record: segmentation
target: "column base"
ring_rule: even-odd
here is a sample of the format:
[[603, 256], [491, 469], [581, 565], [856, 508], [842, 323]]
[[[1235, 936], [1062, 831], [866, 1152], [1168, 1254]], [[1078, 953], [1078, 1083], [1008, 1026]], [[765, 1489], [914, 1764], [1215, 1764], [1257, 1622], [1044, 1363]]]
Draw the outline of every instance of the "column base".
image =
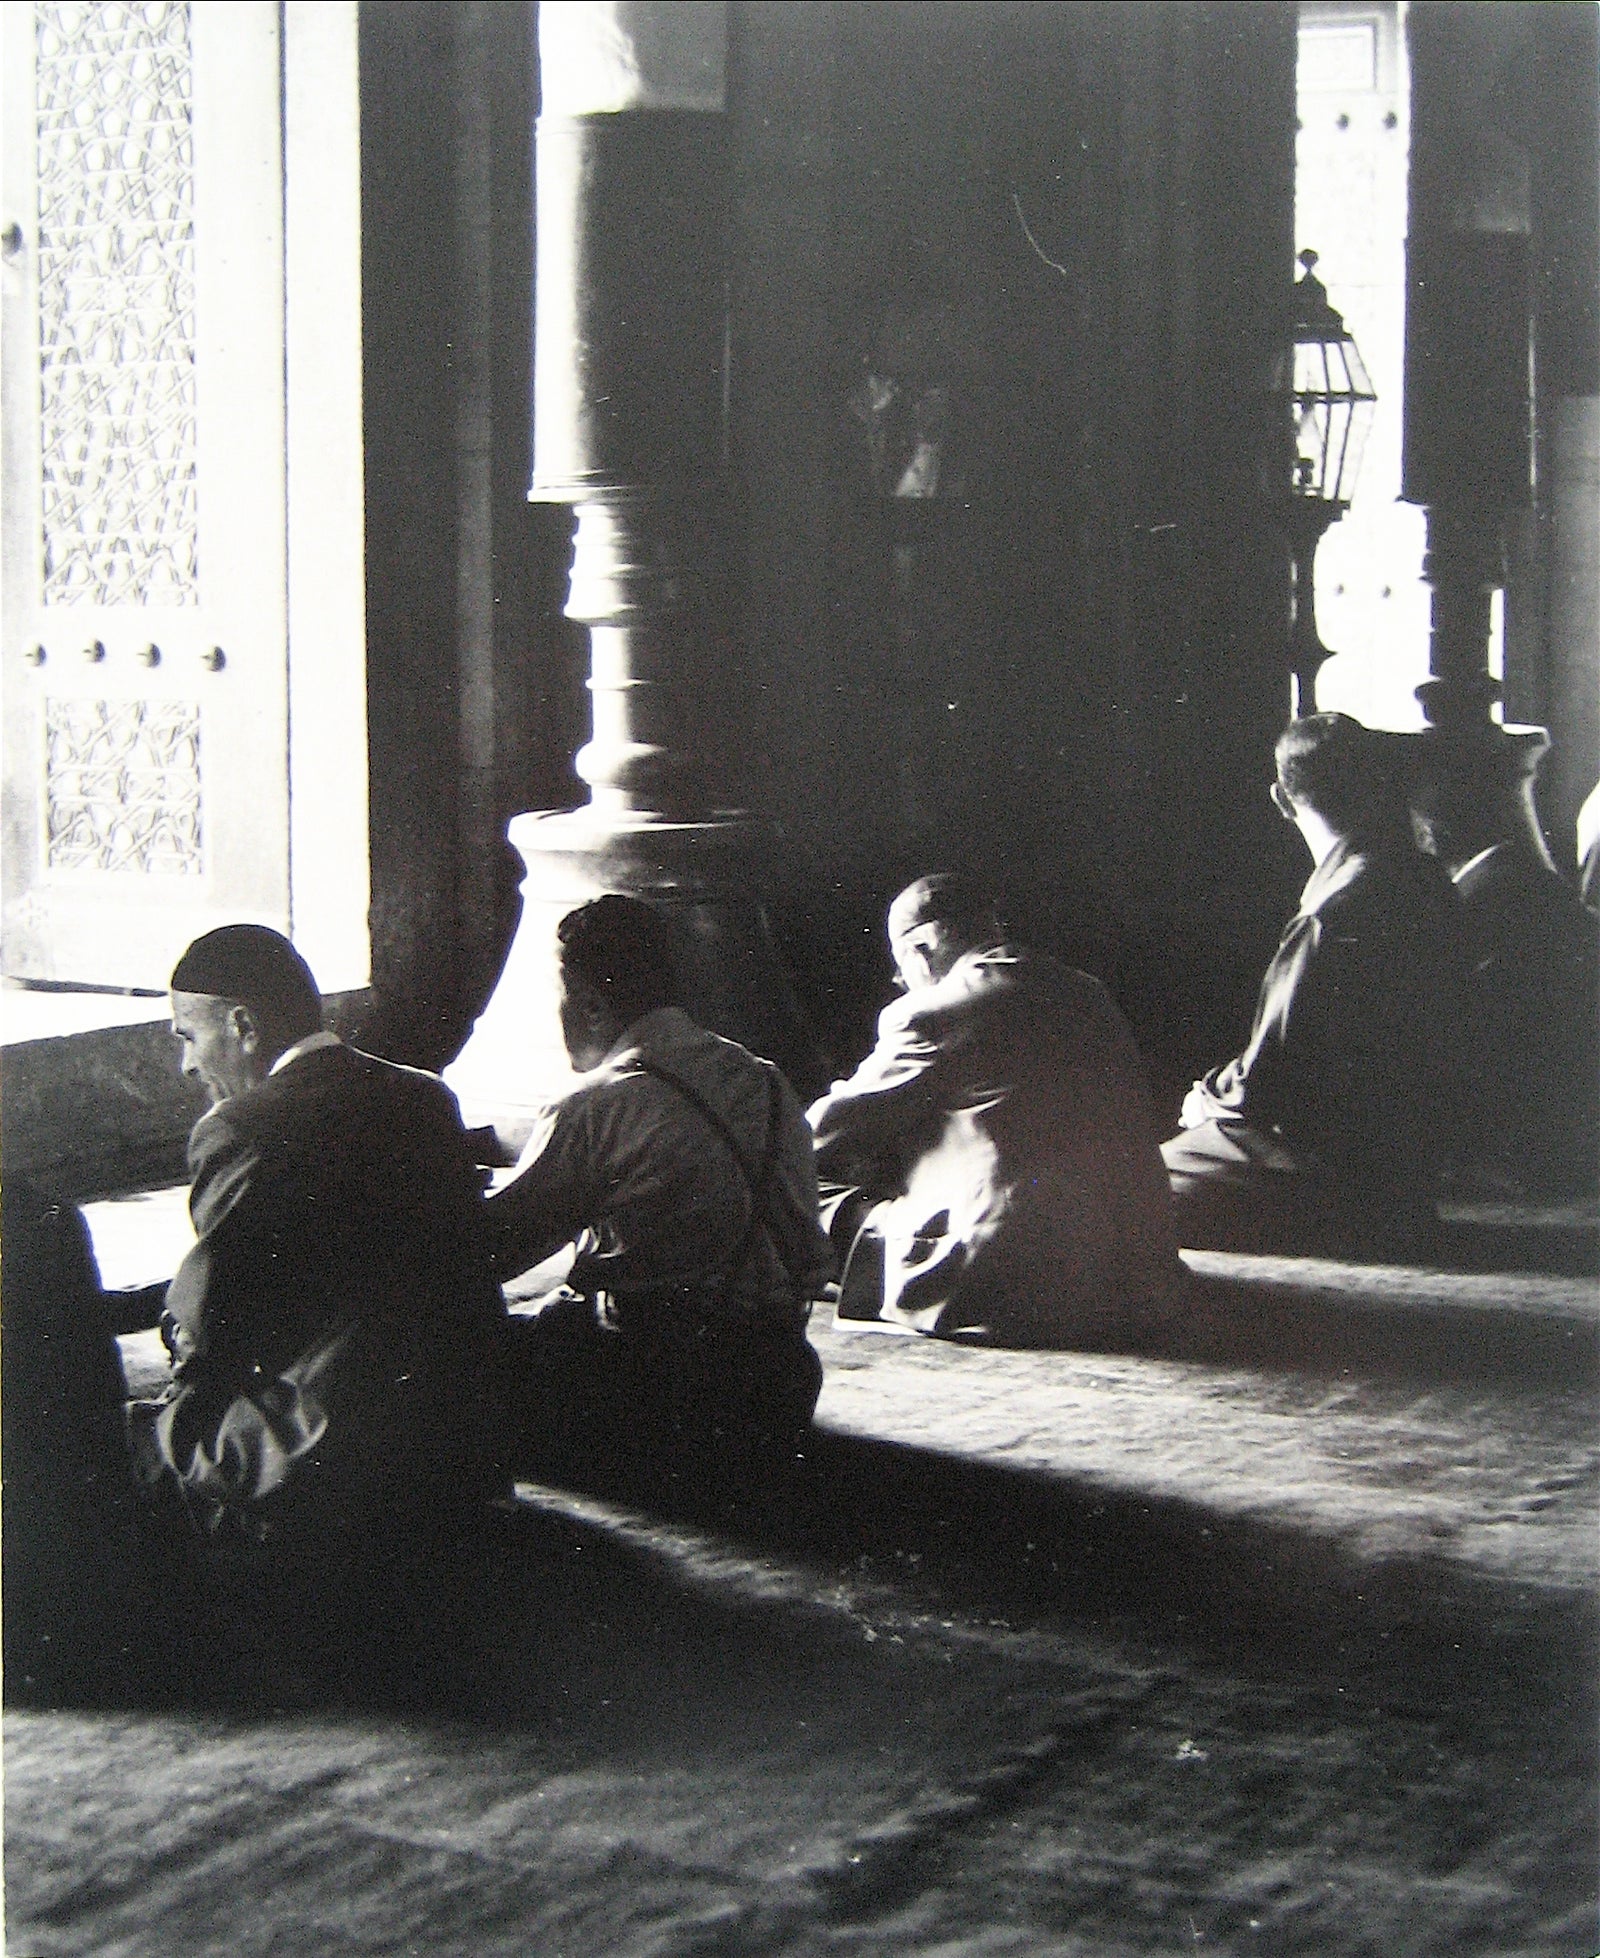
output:
[[775, 839], [769, 827], [734, 812], [698, 823], [606, 814], [589, 807], [567, 812], [522, 814], [508, 825], [508, 837], [526, 865], [521, 918], [499, 983], [461, 1052], [444, 1071], [470, 1127], [492, 1127], [504, 1151], [515, 1154], [526, 1140], [541, 1106], [574, 1082], [559, 1026], [557, 927], [569, 910], [607, 891], [656, 903], [673, 918], [685, 1007], [699, 1023], [778, 1063], [803, 1100], [825, 1087], [831, 1071], [773, 942], [761, 894]]

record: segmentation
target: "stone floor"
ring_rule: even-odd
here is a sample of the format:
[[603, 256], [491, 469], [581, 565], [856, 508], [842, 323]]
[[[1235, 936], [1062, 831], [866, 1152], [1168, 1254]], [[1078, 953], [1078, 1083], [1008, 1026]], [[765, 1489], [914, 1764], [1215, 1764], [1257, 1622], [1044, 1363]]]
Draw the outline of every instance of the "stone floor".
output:
[[[1038, 1354], [962, 1349], [895, 1333], [814, 1326], [827, 1374], [812, 1445], [781, 1487], [706, 1506], [526, 1482], [496, 1523], [448, 1646], [450, 1693], [390, 1696], [263, 1661], [259, 1692], [223, 1696], [183, 1681], [168, 1705], [12, 1709], [6, 1727], [7, 1949], [16, 1954], [593, 1954], [1168, 1954], [1199, 1951], [1460, 1958], [1593, 1958], [1595, 1929], [1595, 1597], [1600, 1551], [1599, 1296], [1592, 1280], [1531, 1272], [1433, 1271], [1191, 1254], [1193, 1313], [1160, 1354]], [[96, 1208], [91, 1219], [107, 1282], [133, 1285], [168, 1270], [186, 1229], [179, 1194]]]
[[[1582, 1590], [1600, 1579], [1600, 1445], [1590, 1396], [1600, 1344], [1600, 1283], [1548, 1273], [1470, 1273], [1189, 1251], [1194, 1316], [1162, 1356], [977, 1351], [885, 1328], [834, 1326], [824, 1306], [812, 1330], [827, 1372], [817, 1420], [824, 1432], [937, 1453], [1307, 1534], [1361, 1561], [1425, 1554], [1485, 1574]], [[91, 1205], [87, 1212], [106, 1285], [137, 1286], [169, 1273], [192, 1238], [181, 1188]], [[137, 1338], [124, 1343], [135, 1382], [160, 1376], [159, 1343]]]

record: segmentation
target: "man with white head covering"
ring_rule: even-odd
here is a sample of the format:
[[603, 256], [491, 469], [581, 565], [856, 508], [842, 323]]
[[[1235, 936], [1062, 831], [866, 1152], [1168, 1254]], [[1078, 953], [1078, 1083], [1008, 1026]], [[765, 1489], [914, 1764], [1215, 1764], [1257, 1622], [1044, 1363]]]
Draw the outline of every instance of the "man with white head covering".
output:
[[846, 1260], [839, 1316], [884, 1319], [938, 1335], [980, 1328], [999, 1341], [1067, 1346], [1134, 1339], [1174, 1303], [1180, 1282], [1167, 1190], [1143, 1068], [1129, 1029], [1097, 980], [1006, 940], [991, 902], [954, 874], [922, 877], [896, 897], [888, 915], [889, 943], [905, 992], [880, 1015], [877, 1046], [848, 1080], [839, 1082], [809, 1110], [833, 1241]]
[[437, 1078], [370, 1057], [323, 1029], [321, 998], [307, 965], [285, 938], [265, 927], [239, 923], [208, 933], [189, 947], [171, 976], [172, 1019], [185, 1073], [202, 1081], [214, 1102], [190, 1136], [191, 1213], [198, 1240], [168, 1288], [162, 1327], [175, 1361], [173, 1385], [162, 1401], [132, 1403], [128, 1417], [136, 1464], [148, 1486], [177, 1496], [202, 1534], [220, 1543], [314, 1551], [332, 1536], [358, 1539], [379, 1519], [489, 1486], [500, 1442], [492, 1417], [504, 1309], [482, 1245], [481, 1190], [453, 1097]]

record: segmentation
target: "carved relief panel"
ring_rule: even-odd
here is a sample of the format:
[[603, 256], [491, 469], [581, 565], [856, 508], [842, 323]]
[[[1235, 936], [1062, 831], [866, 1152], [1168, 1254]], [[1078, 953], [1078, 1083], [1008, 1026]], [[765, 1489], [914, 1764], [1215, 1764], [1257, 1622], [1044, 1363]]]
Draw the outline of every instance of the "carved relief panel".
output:
[[158, 991], [186, 938], [228, 917], [288, 922], [287, 679], [285, 625], [283, 199], [278, 7], [208, 0], [40, 0], [6, 9], [4, 360], [4, 970], [11, 977]]

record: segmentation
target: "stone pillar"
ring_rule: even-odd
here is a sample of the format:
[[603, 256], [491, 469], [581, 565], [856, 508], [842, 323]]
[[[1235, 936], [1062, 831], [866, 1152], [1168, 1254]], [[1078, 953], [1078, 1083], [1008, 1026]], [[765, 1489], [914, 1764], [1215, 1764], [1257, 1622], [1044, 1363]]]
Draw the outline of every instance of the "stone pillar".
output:
[[1534, 775], [1549, 743], [1544, 729], [1504, 727], [1491, 716], [1502, 687], [1488, 666], [1492, 599], [1506, 584], [1507, 522], [1528, 506], [1531, 488], [1530, 162], [1526, 152], [1505, 130], [1504, 75], [1518, 52], [1504, 37], [1520, 30], [1505, 10], [1460, 8], [1442, 0], [1419, 0], [1410, 12], [1412, 111], [1403, 498], [1427, 509], [1428, 539], [1422, 574], [1431, 587], [1430, 677], [1417, 691], [1429, 726], [1419, 745], [1420, 812], [1436, 840], [1461, 831], [1459, 811], [1473, 811], [1471, 855], [1491, 841], [1516, 841], [1549, 866], [1533, 800]]
[[577, 524], [567, 615], [590, 630], [592, 737], [575, 760], [590, 800], [575, 811], [518, 815], [507, 831], [527, 868], [522, 919], [496, 993], [448, 1075], [472, 1121], [491, 1121], [508, 1145], [525, 1133], [530, 1110], [570, 1079], [555, 1013], [555, 926], [569, 908], [607, 890], [658, 901], [676, 917], [688, 1004], [700, 1020], [776, 1059], [806, 1092], [823, 1070], [773, 948], [758, 897], [762, 827], [717, 803], [715, 748], [740, 717], [729, 686], [725, 537], [729, 503], [726, 463], [728, 162], [725, 105], [727, 9], [722, 0], [553, 0], [539, 14], [542, 103], [538, 124], [533, 499], [573, 506]]
[[1528, 697], [1561, 735], [1541, 783], [1541, 809], [1564, 868], [1572, 863], [1575, 818], [1600, 773], [1600, 101], [1593, 80], [1600, 68], [1600, 8], [1571, 5], [1534, 9], [1530, 76], [1536, 361], [1539, 529], [1543, 552], [1545, 610], [1529, 658], [1517, 658], [1509, 675], [1513, 699]]

